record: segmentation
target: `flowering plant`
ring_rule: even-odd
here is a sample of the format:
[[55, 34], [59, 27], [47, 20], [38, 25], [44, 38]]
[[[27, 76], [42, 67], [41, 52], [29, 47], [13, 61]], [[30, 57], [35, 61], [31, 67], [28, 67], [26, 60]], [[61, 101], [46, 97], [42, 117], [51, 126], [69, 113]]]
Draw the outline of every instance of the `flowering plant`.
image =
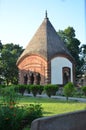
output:
[[5, 129], [10, 130], [10, 129], [13, 130], [18, 130], [20, 129], [20, 125], [22, 120], [24, 116], [24, 111], [26, 111], [22, 108], [24, 107], [19, 107], [19, 106], [15, 104], [17, 104], [18, 96], [15, 92], [13, 87], [6, 87], [8, 88], [3, 88], [1, 91], [1, 93], [3, 98], [2, 102], [3, 101], [1, 105], [0, 103], [0, 130], [7, 130]]

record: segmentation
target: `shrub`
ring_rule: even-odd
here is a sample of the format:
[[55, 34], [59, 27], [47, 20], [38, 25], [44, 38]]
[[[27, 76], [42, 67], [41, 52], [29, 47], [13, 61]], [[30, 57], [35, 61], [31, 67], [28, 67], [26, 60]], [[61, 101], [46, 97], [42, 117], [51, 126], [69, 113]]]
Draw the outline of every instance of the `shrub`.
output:
[[3, 88], [8, 87], [6, 85], [2, 84], [0, 84], [0, 88]]
[[56, 91], [57, 92], [59, 88], [58, 85], [52, 85], [52, 95], [56, 95]]
[[0, 103], [0, 130], [23, 130], [24, 127], [29, 124], [30, 125], [33, 120], [37, 118], [42, 116], [42, 108], [40, 104], [32, 104], [24, 106], [19, 106], [16, 104], [18, 100], [19, 99], [14, 87], [10, 86], [11, 87], [2, 88], [2, 92], [1, 93], [3, 97], [3, 101], [1, 105]]
[[73, 94], [73, 97], [77, 97], [81, 98], [83, 95], [82, 89], [77, 87], [76, 89], [75, 87], [75, 90]]
[[65, 95], [67, 100], [68, 100], [68, 97], [73, 95], [74, 89], [75, 89], [73, 83], [69, 82], [64, 86], [63, 90], [64, 94]]
[[0, 107], [0, 130], [7, 130], [5, 129], [10, 130], [20, 130], [20, 125], [22, 120], [24, 116], [24, 109], [21, 108], [17, 106], [14, 107], [10, 106], [3, 105], [1, 106]]
[[42, 109], [41, 104], [40, 104], [34, 103], [36, 104], [28, 104], [30, 105], [25, 108], [26, 112], [26, 115], [24, 119], [25, 120], [29, 123], [30, 126], [31, 124], [31, 122], [35, 119], [43, 116], [43, 107]]
[[13, 87], [11, 85], [10, 87], [2, 88], [1, 93], [3, 97], [3, 101], [1, 105], [0, 106], [0, 130], [7, 130], [5, 129], [10, 130], [10, 129], [13, 130], [20, 130], [19, 127], [20, 129], [20, 125], [22, 118], [23, 120], [24, 115], [24, 111], [25, 111], [22, 107], [18, 107], [16, 104], [18, 99], [18, 96], [15, 91]]
[[30, 85], [28, 85], [27, 84], [26, 89], [29, 95], [30, 91]]
[[58, 86], [57, 85], [47, 84], [49, 85], [45, 85], [44, 88], [45, 91], [49, 98], [50, 97], [52, 96], [50, 95], [56, 95], [56, 93], [58, 90]]
[[1, 93], [2, 88], [8, 87], [5, 85], [0, 84], [0, 95]]
[[34, 97], [36, 97], [37, 93], [38, 93], [38, 89], [39, 89], [38, 85], [30, 85], [30, 89]]
[[23, 97], [26, 87], [26, 85], [21, 84], [21, 86], [19, 83], [18, 88], [19, 91], [22, 95]]
[[12, 105], [14, 106], [17, 102], [19, 98], [17, 94], [14, 89], [14, 87], [10, 86], [11, 87], [2, 88], [1, 90], [1, 94], [3, 98], [3, 101], [7, 106]]
[[86, 86], [83, 86], [82, 89], [83, 92], [86, 97]]
[[38, 85], [38, 93], [41, 95], [44, 89], [44, 86], [40, 85]]

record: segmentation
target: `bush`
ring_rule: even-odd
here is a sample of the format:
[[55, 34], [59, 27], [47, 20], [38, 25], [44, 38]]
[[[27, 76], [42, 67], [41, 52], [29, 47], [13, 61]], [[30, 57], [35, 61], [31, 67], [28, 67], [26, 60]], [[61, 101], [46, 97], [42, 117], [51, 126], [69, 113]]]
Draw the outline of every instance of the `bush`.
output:
[[16, 104], [18, 99], [18, 96], [15, 92], [14, 88], [11, 86], [10, 87], [2, 88], [1, 93], [3, 97], [3, 101], [1, 105], [0, 106], [0, 130], [7, 130], [5, 129], [10, 130], [10, 129], [13, 130], [20, 130], [19, 127], [20, 129], [20, 125], [22, 118], [23, 120], [24, 115], [24, 111], [25, 111], [22, 107], [18, 107]]
[[26, 115], [24, 119], [25, 120], [29, 123], [30, 126], [31, 124], [31, 122], [35, 119], [43, 116], [43, 107], [42, 109], [41, 104], [36, 104], [38, 103], [34, 104], [28, 104], [30, 105], [25, 108], [26, 112]]
[[27, 84], [26, 89], [29, 95], [30, 91], [30, 85], [28, 85]]
[[86, 86], [83, 86], [82, 89], [83, 92], [86, 97]]
[[18, 95], [17, 94], [14, 89], [14, 87], [10, 86], [11, 87], [2, 88], [1, 90], [1, 94], [3, 98], [3, 101], [7, 106], [12, 105], [14, 106], [17, 102], [19, 99]]
[[20, 130], [20, 125], [22, 120], [24, 116], [24, 109], [21, 108], [17, 106], [13, 107], [15, 106], [12, 107], [10, 104], [10, 106], [9, 106], [4, 105], [0, 106], [0, 130], [7, 130], [5, 129], [10, 130]]
[[75, 90], [73, 94], [73, 97], [79, 97], [79, 98], [83, 97], [83, 94], [82, 89], [77, 87], [76, 89], [75, 87]]
[[7, 85], [1, 84], [0, 83], [0, 88], [4, 88], [8, 86]]
[[40, 85], [38, 85], [38, 93], [41, 95], [44, 89], [44, 86]]
[[24, 106], [19, 106], [16, 104], [19, 98], [14, 89], [15, 89], [15, 88], [11, 86], [9, 87], [3, 88], [1, 93], [3, 97], [3, 101], [1, 105], [0, 103], [0, 130], [23, 130], [24, 127], [26, 127], [26, 125], [30, 125], [33, 120], [37, 118], [42, 116], [42, 108], [40, 104], [32, 104]]
[[38, 85], [30, 85], [30, 90], [32, 93], [35, 98], [37, 94], [39, 89]]
[[73, 93], [75, 89], [73, 83], [70, 82], [66, 84], [63, 89], [64, 95], [65, 95], [67, 100], [68, 100], [68, 97], [73, 95]]
[[45, 91], [49, 98], [50, 97], [53, 95], [56, 95], [56, 93], [58, 90], [59, 89], [57, 85], [47, 84], [49, 85], [45, 85], [44, 88]]
[[21, 92], [22, 96], [23, 96], [26, 89], [26, 85], [21, 84], [21, 86], [19, 83], [18, 88], [20, 94]]

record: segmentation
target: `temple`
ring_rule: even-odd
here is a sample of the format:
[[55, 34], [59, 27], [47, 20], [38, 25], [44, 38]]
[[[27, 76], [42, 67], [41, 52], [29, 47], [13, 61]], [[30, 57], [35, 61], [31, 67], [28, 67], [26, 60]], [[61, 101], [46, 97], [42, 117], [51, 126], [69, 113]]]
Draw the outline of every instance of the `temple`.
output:
[[75, 63], [73, 58], [70, 53], [66, 47], [64, 43], [57, 33], [49, 20], [47, 13], [47, 11], [46, 11], [44, 20], [31, 40], [24, 51], [20, 56], [17, 61], [17, 66], [19, 70], [19, 83], [22, 84], [56, 84], [63, 85], [70, 81], [74, 83], [75, 81], [75, 73], [74, 69], [75, 67]]

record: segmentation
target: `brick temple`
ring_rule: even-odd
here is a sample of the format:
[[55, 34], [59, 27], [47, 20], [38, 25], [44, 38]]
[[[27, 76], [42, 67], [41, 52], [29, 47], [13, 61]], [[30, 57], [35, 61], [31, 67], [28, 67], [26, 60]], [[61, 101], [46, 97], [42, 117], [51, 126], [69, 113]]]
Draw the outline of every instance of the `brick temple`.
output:
[[70, 53], [66, 47], [64, 43], [55, 30], [48, 17], [46, 11], [45, 17], [42, 23], [35, 34], [31, 40], [28, 44], [26, 48], [23, 52], [18, 59], [17, 64], [18, 70], [19, 68], [19, 84], [57, 84], [61, 85], [65, 84], [70, 81], [74, 83], [75, 81], [75, 73], [74, 69], [75, 67], [74, 60]]

